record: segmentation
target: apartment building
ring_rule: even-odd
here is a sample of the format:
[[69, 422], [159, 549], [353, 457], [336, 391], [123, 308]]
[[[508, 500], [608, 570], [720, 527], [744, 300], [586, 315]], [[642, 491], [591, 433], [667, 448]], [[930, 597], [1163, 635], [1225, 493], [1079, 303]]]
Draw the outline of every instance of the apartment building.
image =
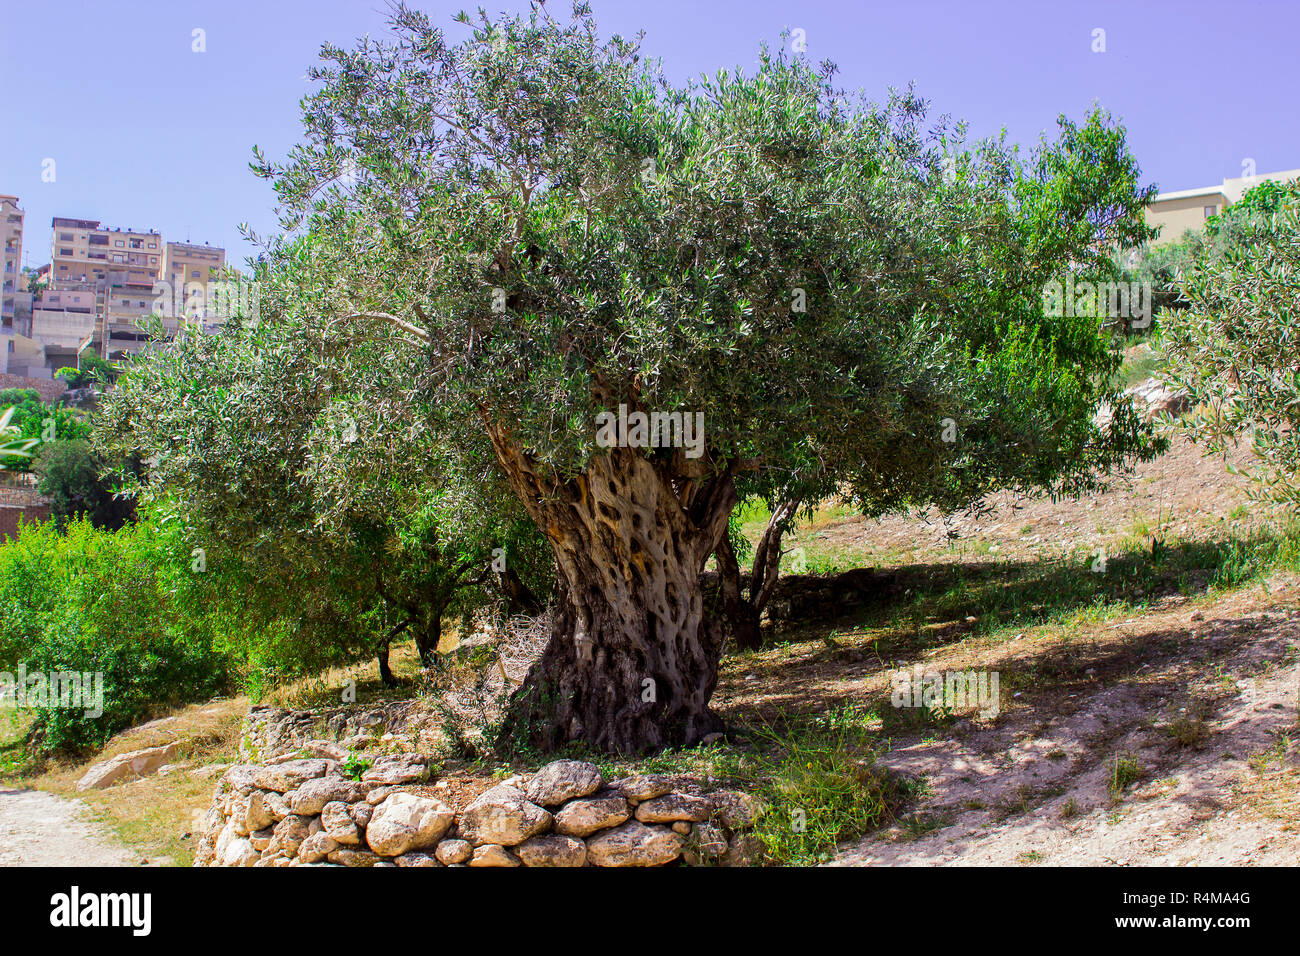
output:
[[1151, 245], [1160, 245], [1178, 240], [1188, 231], [1199, 231], [1207, 219], [1224, 211], [1227, 207], [1240, 200], [1247, 191], [1266, 180], [1285, 182], [1300, 178], [1300, 168], [1248, 177], [1226, 178], [1218, 185], [1161, 193], [1146, 207], [1145, 217], [1148, 227], [1160, 227], [1160, 233]]
[[19, 206], [18, 196], [0, 195], [0, 324], [12, 329], [17, 309], [16, 297], [19, 292], [27, 292], [22, 282], [22, 260], [24, 213]]
[[103, 227], [99, 221], [55, 217], [52, 221], [51, 256], [51, 276], [54, 283], [71, 282], [90, 282], [107, 279], [109, 271], [118, 272], [141, 283], [147, 279], [150, 285], [162, 275], [163, 243], [161, 235], [153, 231], [141, 232]]
[[[51, 258], [48, 287], [33, 311], [34, 337], [45, 348], [49, 365], [54, 368], [75, 364], [77, 353], [88, 347], [107, 358], [145, 348], [149, 338], [138, 329], [140, 320], [156, 311], [165, 289], [178, 290], [171, 301], [183, 303], [186, 285], [205, 284], [225, 265], [225, 249], [207, 244], [164, 242], [159, 232], [106, 227], [98, 220], [55, 217], [51, 224]], [[176, 331], [180, 308], [163, 309], [166, 330]]]
[[22, 269], [23, 235], [25, 215], [15, 195], [0, 195], [0, 373], [48, 379], [49, 373], [44, 364], [44, 357], [29, 337], [32, 317], [33, 296], [27, 290], [28, 282]]
[[191, 282], [206, 282], [215, 277], [225, 267], [225, 249], [204, 244], [202, 245], [176, 242], [167, 242], [165, 248], [162, 277], [175, 289]]

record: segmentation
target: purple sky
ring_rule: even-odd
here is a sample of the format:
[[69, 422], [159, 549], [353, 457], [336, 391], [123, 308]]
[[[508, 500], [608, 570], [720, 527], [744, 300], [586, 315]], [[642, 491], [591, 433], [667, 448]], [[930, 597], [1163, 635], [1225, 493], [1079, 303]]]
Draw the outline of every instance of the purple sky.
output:
[[[1030, 144], [1064, 112], [1079, 119], [1094, 99], [1123, 119], [1146, 179], [1166, 191], [1205, 185], [1242, 174], [1247, 158], [1263, 173], [1300, 167], [1300, 124], [1298, 120], [1300, 5], [1292, 0], [972, 2], [968, 0], [648, 0], [593, 0], [602, 34], [646, 32], [644, 48], [675, 78], [753, 63], [760, 41], [777, 42], [784, 26], [806, 30], [809, 57], [836, 61], [843, 85], [881, 99], [887, 87], [914, 81], [935, 110], [969, 120], [973, 139], [1007, 128], [1012, 140]], [[302, 76], [324, 40], [348, 44], [359, 35], [383, 31], [382, 0], [44, 0], [6, 5], [0, 37], [0, 87], [6, 107], [0, 125], [0, 193], [17, 194], [28, 214], [25, 258], [32, 267], [48, 261], [49, 221], [53, 215], [99, 219], [112, 226], [159, 229], [168, 238], [225, 244], [236, 263], [249, 254], [235, 227], [245, 219], [262, 232], [274, 227], [271, 190], [246, 170], [252, 143], [279, 159], [299, 134], [297, 99], [309, 88]], [[426, 0], [417, 4], [448, 27], [454, 10], [477, 4]], [[192, 29], [205, 29], [207, 52], [191, 53]], [[1106, 53], [1092, 53], [1093, 29], [1105, 29]], [[56, 182], [42, 183], [42, 161], [55, 159]], [[486, 9], [521, 9], [520, 2], [481, 0]], [[557, 15], [569, 9], [562, 0], [550, 0]]]

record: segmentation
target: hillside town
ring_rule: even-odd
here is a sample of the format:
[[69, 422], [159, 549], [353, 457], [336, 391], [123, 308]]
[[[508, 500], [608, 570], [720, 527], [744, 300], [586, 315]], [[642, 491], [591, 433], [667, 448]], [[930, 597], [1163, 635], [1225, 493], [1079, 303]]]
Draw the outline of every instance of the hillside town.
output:
[[[0, 298], [0, 373], [14, 378], [51, 383], [60, 369], [78, 367], [80, 357], [88, 352], [110, 361], [146, 348], [148, 337], [139, 327], [140, 320], [157, 312], [163, 319], [164, 328], [173, 334], [183, 317], [170, 307], [177, 290], [197, 284], [201, 287], [221, 276], [226, 267], [226, 250], [206, 243], [166, 241], [159, 231], [112, 227], [91, 219], [54, 217], [49, 228], [49, 262], [36, 268], [23, 266], [25, 248], [29, 259], [38, 239], [25, 237], [25, 215], [17, 195], [0, 194], [0, 237], [3, 241], [3, 294]], [[220, 318], [202, 307], [189, 315], [215, 328]], [[6, 379], [8, 388], [20, 383]]]

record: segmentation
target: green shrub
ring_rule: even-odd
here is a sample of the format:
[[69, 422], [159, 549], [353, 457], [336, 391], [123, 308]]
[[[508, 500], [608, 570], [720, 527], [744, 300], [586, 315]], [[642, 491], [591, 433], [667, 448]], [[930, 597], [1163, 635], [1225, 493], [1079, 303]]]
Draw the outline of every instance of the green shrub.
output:
[[140, 523], [110, 533], [78, 518], [61, 534], [52, 523], [24, 525], [17, 537], [0, 547], [0, 670], [17, 675], [21, 666], [30, 675], [71, 671], [102, 675], [103, 703], [100, 715], [85, 707], [35, 706], [30, 746], [38, 752], [74, 752], [101, 744], [117, 731], [180, 705], [209, 698], [231, 686], [232, 667], [222, 637], [230, 625], [227, 605], [217, 599], [215, 583], [192, 573], [187, 549], [177, 530]]
[[[12, 416], [7, 423], [8, 427], [16, 430], [12, 437], [40, 442], [71, 440], [88, 438], [91, 427], [82, 414], [59, 403], [51, 406], [43, 403], [36, 389], [2, 389], [0, 393], [0, 411], [12, 407]], [[32, 468], [32, 457], [13, 454], [0, 454], [0, 469], [26, 471]]]
[[131, 501], [115, 494], [112, 480], [101, 477], [104, 465], [85, 440], [76, 439], [69, 441], [56, 441], [42, 446], [33, 466], [39, 477], [38, 491], [51, 499], [52, 514], [58, 524], [63, 527], [69, 519], [78, 515], [84, 516], [97, 527], [112, 529], [120, 528], [135, 510]]

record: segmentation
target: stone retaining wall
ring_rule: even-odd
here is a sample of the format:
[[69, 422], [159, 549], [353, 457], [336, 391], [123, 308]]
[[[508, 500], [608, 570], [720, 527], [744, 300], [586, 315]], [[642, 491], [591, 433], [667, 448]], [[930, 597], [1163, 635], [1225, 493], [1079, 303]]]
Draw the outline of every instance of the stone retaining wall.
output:
[[758, 860], [762, 848], [750, 832], [762, 809], [756, 797], [736, 791], [703, 792], [696, 784], [660, 775], [636, 775], [607, 782], [592, 763], [562, 759], [488, 789], [458, 813], [444, 802], [426, 759], [415, 754], [379, 756], [357, 781], [346, 776], [338, 760], [323, 757], [231, 766], [221, 779], [198, 839], [195, 865], [204, 866], [613, 866], [656, 866], [676, 863], [748, 866]]

